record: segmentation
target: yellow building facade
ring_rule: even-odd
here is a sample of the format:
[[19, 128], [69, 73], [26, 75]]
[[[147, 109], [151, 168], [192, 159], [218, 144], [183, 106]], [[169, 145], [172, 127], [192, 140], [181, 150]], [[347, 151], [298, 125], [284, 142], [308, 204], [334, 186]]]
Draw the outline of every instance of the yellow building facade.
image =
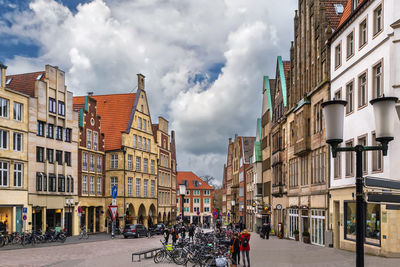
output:
[[14, 90], [7, 88], [6, 67], [0, 61], [0, 70], [1, 74], [0, 83], [0, 170], [0, 231], [4, 230], [10, 233], [17, 231], [20, 232], [26, 227], [23, 220], [23, 208], [28, 206], [28, 132], [28, 110], [29, 96]]

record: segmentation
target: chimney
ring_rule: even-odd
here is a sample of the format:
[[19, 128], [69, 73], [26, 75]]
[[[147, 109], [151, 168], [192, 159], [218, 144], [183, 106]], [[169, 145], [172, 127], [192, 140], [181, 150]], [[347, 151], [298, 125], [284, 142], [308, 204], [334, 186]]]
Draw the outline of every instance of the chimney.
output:
[[93, 92], [88, 92], [88, 96], [93, 96]]
[[232, 138], [229, 138], [229, 144], [232, 143]]
[[235, 140], [238, 136], [238, 135], [236, 132], [235, 136]]
[[0, 63], [0, 87], [5, 87], [6, 79], [6, 72], [7, 66], [3, 65], [1, 61]]
[[139, 73], [138, 75], [137, 73], [138, 79], [138, 89], [141, 90], [145, 90], [145, 76]]
[[175, 132], [173, 129], [171, 132], [171, 138], [174, 139], [175, 139]]

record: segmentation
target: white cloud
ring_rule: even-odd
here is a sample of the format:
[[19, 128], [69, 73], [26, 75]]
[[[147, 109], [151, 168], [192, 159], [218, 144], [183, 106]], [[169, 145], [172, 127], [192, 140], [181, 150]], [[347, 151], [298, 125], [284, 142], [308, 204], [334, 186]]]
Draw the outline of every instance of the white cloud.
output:
[[[131, 92], [136, 86], [136, 73], [143, 73], [146, 77], [146, 83], [153, 119], [162, 114], [170, 120], [172, 128], [176, 130], [179, 170], [193, 170], [201, 174], [210, 174], [221, 180], [228, 137], [235, 134], [254, 135], [256, 118], [260, 115], [262, 75], [274, 75], [276, 55], [288, 56], [292, 34], [292, 18], [297, 1], [235, 0], [228, 1], [218, 0], [189, 1], [173, 0], [168, 1], [154, 0], [121, 1], [113, 0], [108, 1], [96, 0], [86, 4], [80, 4], [75, 14], [55, 0], [35, 0], [30, 5], [30, 10], [14, 12], [6, 15], [12, 25], [0, 22], [0, 32], [16, 36], [23, 42], [34, 43], [40, 46], [39, 58], [13, 57], [6, 59], [9, 73], [14, 73], [41, 70], [45, 64], [54, 64], [66, 71], [68, 88], [78, 95], [93, 91], [97, 93]], [[211, 80], [209, 71], [215, 64], [224, 66], [216, 80]]]

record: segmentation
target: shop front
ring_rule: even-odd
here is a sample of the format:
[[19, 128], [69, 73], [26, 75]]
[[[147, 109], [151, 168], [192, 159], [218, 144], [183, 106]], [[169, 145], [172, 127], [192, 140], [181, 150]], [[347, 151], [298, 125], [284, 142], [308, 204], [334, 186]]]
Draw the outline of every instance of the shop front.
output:
[[22, 210], [22, 206], [14, 206], [0, 205], [0, 233], [4, 233], [21, 232], [23, 229]]

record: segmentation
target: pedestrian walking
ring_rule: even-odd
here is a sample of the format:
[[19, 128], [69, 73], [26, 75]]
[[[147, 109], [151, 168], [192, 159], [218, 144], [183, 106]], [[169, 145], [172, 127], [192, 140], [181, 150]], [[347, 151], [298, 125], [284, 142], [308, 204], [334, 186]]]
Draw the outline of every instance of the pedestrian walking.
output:
[[193, 242], [194, 233], [195, 231], [195, 227], [191, 224], [190, 223], [189, 232], [189, 241], [191, 240]]
[[185, 240], [186, 232], [186, 228], [184, 225], [181, 229], [181, 234], [182, 240]]
[[165, 243], [168, 244], [169, 241], [170, 231], [166, 226], [164, 230]]
[[176, 225], [174, 225], [174, 226], [171, 230], [172, 239], [173, 245], [175, 245], [178, 238], [179, 238], [178, 234], [176, 230]]
[[246, 258], [247, 260], [247, 266], [250, 267], [250, 259], [249, 255], [250, 247], [249, 241], [250, 243], [250, 234], [245, 228], [244, 231], [241, 233], [240, 238], [241, 243], [240, 245], [240, 249], [242, 256], [243, 262], [243, 266], [246, 267]]
[[269, 235], [271, 230], [271, 226], [269, 222], [266, 224], [266, 231], [264, 235], [264, 237], [266, 237], [267, 241], [269, 239]]
[[235, 234], [232, 236], [231, 243], [232, 263], [232, 267], [235, 267], [240, 264], [240, 243], [239, 234]]

